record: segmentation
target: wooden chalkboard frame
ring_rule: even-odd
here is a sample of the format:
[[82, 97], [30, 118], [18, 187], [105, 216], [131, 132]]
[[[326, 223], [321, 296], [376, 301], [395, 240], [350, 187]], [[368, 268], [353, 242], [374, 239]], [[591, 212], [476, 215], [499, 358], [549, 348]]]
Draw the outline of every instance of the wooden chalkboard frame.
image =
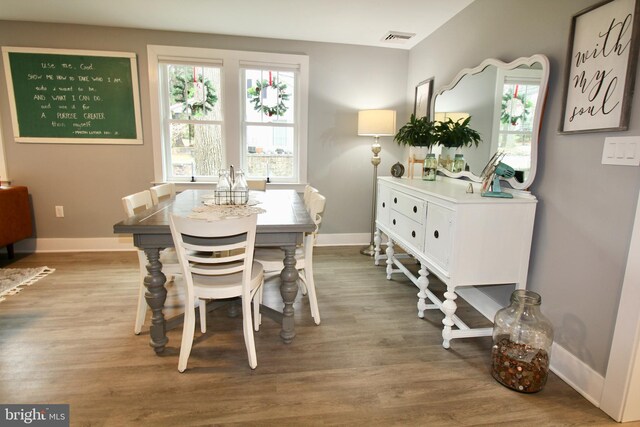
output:
[[[3, 60], [9, 98], [14, 137], [16, 142], [25, 143], [81, 144], [105, 144], [138, 145], [143, 144], [137, 63], [136, 54], [131, 52], [98, 51], [44, 48], [20, 47], [2, 47]], [[130, 63], [131, 101], [133, 105], [128, 105], [128, 109], [132, 107], [131, 114], [135, 117], [127, 116], [129, 124], [135, 121], [135, 133], [130, 125], [130, 135], [123, 137], [118, 137], [114, 134], [107, 137], [96, 136], [92, 137], [87, 137], [80, 135], [66, 135], [62, 137], [54, 135], [44, 135], [34, 136], [25, 131], [21, 132], [19, 121], [17, 104], [16, 95], [14, 84], [14, 75], [12, 77], [10, 53], [29, 53], [45, 55], [57, 55], [69, 57], [96, 57], [103, 61], [109, 58], [129, 59]], [[129, 86], [125, 87], [128, 96]]]

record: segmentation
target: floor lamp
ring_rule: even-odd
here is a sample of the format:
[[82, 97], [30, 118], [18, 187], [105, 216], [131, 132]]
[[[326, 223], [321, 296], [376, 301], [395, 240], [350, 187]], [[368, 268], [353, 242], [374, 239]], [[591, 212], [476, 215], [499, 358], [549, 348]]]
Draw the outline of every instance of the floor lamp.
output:
[[395, 134], [396, 130], [396, 112], [393, 110], [366, 110], [358, 112], [358, 136], [374, 136], [374, 141], [371, 148], [373, 154], [371, 161], [373, 168], [373, 192], [371, 214], [371, 226], [370, 245], [364, 248], [360, 251], [362, 254], [372, 256], [375, 254], [374, 241], [375, 223], [377, 200], [377, 168], [381, 160], [379, 155], [381, 148], [379, 141], [379, 136], [391, 136]]

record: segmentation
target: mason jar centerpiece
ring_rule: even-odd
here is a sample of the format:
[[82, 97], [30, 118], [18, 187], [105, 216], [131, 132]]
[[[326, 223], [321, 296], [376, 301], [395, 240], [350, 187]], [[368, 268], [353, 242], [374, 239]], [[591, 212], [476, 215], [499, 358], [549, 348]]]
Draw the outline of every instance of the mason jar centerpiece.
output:
[[[455, 121], [449, 118], [444, 121], [439, 121], [434, 124], [439, 144], [443, 147], [449, 149], [448, 151], [453, 151], [454, 157], [452, 161], [447, 161], [441, 160], [450, 172], [457, 173], [466, 170], [466, 162], [462, 149], [465, 147], [478, 146], [481, 141], [481, 135], [469, 126], [471, 119], [471, 115], [465, 118], [461, 118]], [[452, 154], [443, 152], [442, 156], [446, 156], [450, 159]]]
[[434, 122], [430, 120], [428, 116], [417, 118], [413, 113], [409, 121], [399, 129], [394, 139], [399, 145], [410, 146], [409, 165], [409, 176], [412, 177], [414, 164], [421, 164], [423, 173], [421, 179], [428, 180], [435, 180], [437, 165], [435, 163], [435, 169], [425, 176], [424, 168], [432, 148], [438, 141]]

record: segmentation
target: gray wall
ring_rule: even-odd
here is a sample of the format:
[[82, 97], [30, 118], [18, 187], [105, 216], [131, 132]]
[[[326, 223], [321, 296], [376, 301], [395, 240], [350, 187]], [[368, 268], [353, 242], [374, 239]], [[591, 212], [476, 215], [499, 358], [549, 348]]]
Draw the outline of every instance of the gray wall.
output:
[[[357, 136], [357, 111], [361, 109], [382, 108], [397, 109], [400, 117], [404, 116], [405, 92], [407, 81], [408, 52], [402, 50], [321, 43], [100, 27], [0, 21], [0, 45], [136, 52], [138, 60], [144, 144], [140, 146], [122, 146], [27, 144], [16, 143], [13, 138], [4, 69], [0, 66], [0, 109], [8, 172], [14, 184], [28, 186], [33, 199], [37, 237], [42, 238], [76, 238], [113, 237], [112, 226], [123, 217], [120, 197], [148, 188], [153, 178], [153, 170], [146, 44], [153, 44], [303, 54], [310, 56], [310, 69], [308, 147], [308, 181], [327, 196], [328, 201], [322, 228], [322, 233], [368, 233], [372, 192], [371, 179], [370, 146], [373, 139]], [[387, 171], [402, 155], [402, 149], [391, 142], [391, 138], [382, 138], [383, 148], [381, 170]], [[54, 218], [54, 205], [64, 205], [66, 218]]]
[[[436, 89], [448, 83], [463, 68], [475, 66], [488, 57], [508, 61], [538, 53], [548, 56], [551, 66], [549, 91], [540, 139], [537, 177], [530, 191], [539, 198], [533, 241], [528, 288], [541, 294], [543, 311], [553, 322], [558, 343], [601, 374], [605, 374], [619, 300], [640, 183], [640, 168], [601, 165], [604, 137], [640, 135], [640, 96], [634, 96], [629, 132], [559, 135], [558, 131], [562, 106], [563, 71], [572, 15], [597, 2], [597, 0], [483, 0], [474, 2], [410, 52], [407, 103], [411, 104], [415, 84], [434, 75]], [[500, 302], [506, 302], [507, 295], [502, 294]], [[636, 77], [636, 87], [640, 82], [640, 77]]]

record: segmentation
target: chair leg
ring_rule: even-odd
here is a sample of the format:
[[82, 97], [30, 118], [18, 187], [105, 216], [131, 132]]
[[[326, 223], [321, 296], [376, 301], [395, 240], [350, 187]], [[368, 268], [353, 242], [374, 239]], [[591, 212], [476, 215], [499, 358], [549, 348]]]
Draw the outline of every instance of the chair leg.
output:
[[142, 328], [144, 324], [147, 308], [148, 307], [146, 302], [145, 295], [146, 289], [143, 283], [144, 276], [141, 276], [141, 281], [139, 287], [137, 306], [136, 316], [134, 328], [134, 333], [137, 335], [141, 333]]
[[301, 277], [304, 277], [304, 281], [308, 290], [309, 300], [311, 311], [312, 316], [316, 324], [319, 325], [321, 321], [319, 311], [314, 280], [313, 275], [313, 270], [310, 262], [305, 268]]
[[255, 331], [259, 331], [261, 323], [260, 305], [261, 303], [262, 288], [263, 284], [256, 290], [253, 299], [253, 325]]
[[207, 313], [206, 308], [206, 303], [207, 301], [203, 299], [199, 299], [198, 304], [199, 302], [200, 322], [200, 328], [202, 333], [205, 334], [207, 329], [206, 320]]
[[182, 338], [180, 350], [179, 361], [178, 368], [179, 372], [184, 372], [187, 366], [188, 359], [190, 354], [193, 342], [195, 326], [195, 307], [188, 303], [185, 308], [184, 322]]
[[302, 270], [298, 270], [299, 274], [299, 287], [301, 292], [303, 296], [307, 296], [308, 295], [308, 291], [305, 278], [304, 277], [304, 269], [300, 269]]
[[244, 297], [243, 295], [242, 300], [243, 324], [243, 328], [245, 343], [247, 349], [249, 365], [250, 365], [251, 369], [255, 369], [257, 366], [257, 359], [253, 332], [251, 310], [251, 301], [250, 297]]

